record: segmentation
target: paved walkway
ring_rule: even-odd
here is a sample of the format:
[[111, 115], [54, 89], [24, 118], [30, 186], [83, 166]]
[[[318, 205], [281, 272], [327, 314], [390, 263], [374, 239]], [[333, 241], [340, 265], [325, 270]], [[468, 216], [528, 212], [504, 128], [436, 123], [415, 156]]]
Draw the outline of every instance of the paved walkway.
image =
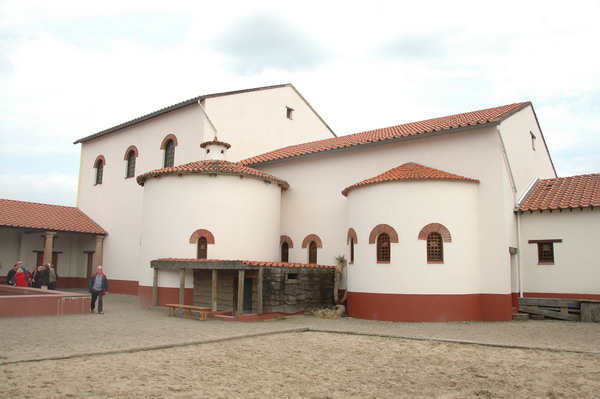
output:
[[286, 319], [247, 323], [212, 320], [205, 321], [168, 317], [166, 308], [139, 308], [136, 297], [109, 293], [105, 300], [105, 314], [85, 314], [81, 315], [8, 318], [0, 319], [0, 363], [67, 357], [95, 353], [108, 353], [132, 351], [176, 345], [192, 344], [259, 334], [266, 334], [290, 331], [306, 331], [311, 330], [344, 333], [378, 335], [417, 339], [428, 339], [505, 346], [510, 346], [600, 353], [600, 324], [555, 321], [434, 323], [407, 323], [383, 322], [346, 318], [330, 320], [313, 317], [299, 316]]

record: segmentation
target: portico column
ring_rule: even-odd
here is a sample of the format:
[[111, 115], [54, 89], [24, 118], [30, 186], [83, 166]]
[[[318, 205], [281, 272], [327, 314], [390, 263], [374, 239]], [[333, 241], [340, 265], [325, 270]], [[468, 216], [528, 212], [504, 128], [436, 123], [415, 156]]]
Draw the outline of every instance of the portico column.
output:
[[52, 262], [53, 237], [57, 234], [54, 232], [45, 232], [45, 241], [43, 258], [42, 262], [44, 265]]
[[94, 255], [94, 262], [93, 260], [94, 271], [97, 266], [102, 265], [103, 257], [103, 241], [105, 237], [105, 236], [101, 235], [97, 235], [96, 238], [96, 245]]
[[244, 286], [244, 281], [245, 273], [244, 269], [240, 269], [238, 273], [238, 286], [237, 305], [237, 309], [236, 314], [243, 314]]
[[179, 298], [179, 304], [185, 304], [185, 282], [186, 274], [185, 276], [186, 271], [184, 268], [180, 268], [180, 277]]
[[212, 288], [211, 292], [212, 306], [212, 311], [216, 313], [218, 306], [218, 294], [217, 290], [218, 284], [218, 270], [213, 268], [212, 273]]

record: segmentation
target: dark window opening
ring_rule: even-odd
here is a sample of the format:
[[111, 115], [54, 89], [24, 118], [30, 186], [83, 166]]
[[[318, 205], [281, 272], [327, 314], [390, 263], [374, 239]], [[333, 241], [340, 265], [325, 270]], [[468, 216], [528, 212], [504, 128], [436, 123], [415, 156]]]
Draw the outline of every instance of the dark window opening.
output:
[[538, 249], [538, 263], [554, 263], [554, 258], [553, 243], [551, 242], [539, 242], [537, 243]]
[[97, 162], [96, 169], [96, 175], [95, 184], [97, 185], [102, 184], [103, 178], [103, 165], [104, 165], [102, 160], [98, 160]]
[[389, 262], [391, 258], [390, 238], [387, 233], [381, 233], [377, 238], [377, 262]]
[[534, 133], [530, 131], [531, 141], [532, 148], [535, 152], [536, 148], [536, 137]]
[[427, 262], [443, 262], [443, 245], [442, 236], [436, 232], [431, 232], [427, 237]]
[[309, 259], [308, 263], [311, 264], [316, 264], [317, 262], [317, 245], [315, 241], [311, 241], [309, 245]]
[[134, 151], [130, 151], [128, 155], [127, 162], [127, 167], [126, 178], [129, 178], [134, 177], [135, 173], [136, 160], [136, 156]]
[[289, 262], [289, 245], [287, 242], [283, 242], [281, 246], [281, 262]]
[[286, 115], [287, 119], [293, 120], [293, 115], [294, 109], [290, 108], [291, 107], [286, 107]]
[[290, 280], [295, 280], [299, 279], [299, 274], [297, 273], [288, 273], [287, 275], [287, 279]]
[[354, 263], [354, 240], [352, 237], [350, 240], [350, 262], [348, 263]]
[[175, 144], [173, 140], [170, 140], [166, 143], [165, 148], [164, 163], [164, 167], [172, 167], [174, 164], [175, 148]]
[[207, 241], [206, 237], [201, 237], [198, 239], [197, 248], [197, 259], [207, 259]]

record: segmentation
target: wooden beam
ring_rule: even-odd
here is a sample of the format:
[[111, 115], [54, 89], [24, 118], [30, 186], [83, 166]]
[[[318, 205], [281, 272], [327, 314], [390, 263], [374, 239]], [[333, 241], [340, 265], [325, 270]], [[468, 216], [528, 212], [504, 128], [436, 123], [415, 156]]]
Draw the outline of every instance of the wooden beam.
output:
[[261, 266], [258, 271], [257, 293], [257, 313], [259, 314], [263, 314], [263, 274], [264, 270]]
[[218, 302], [217, 298], [218, 294], [217, 289], [218, 291], [218, 270], [213, 268], [212, 273], [212, 287], [211, 291], [212, 301], [212, 311], [216, 313], [218, 306]]
[[158, 303], [158, 274], [159, 270], [160, 269], [156, 268], [154, 269], [153, 278], [152, 299], [152, 305], [157, 307]]
[[237, 303], [237, 307], [236, 314], [242, 314], [243, 312], [244, 289], [244, 284], [245, 272], [242, 268], [238, 272], [238, 286]]
[[179, 298], [179, 304], [185, 304], [185, 269], [181, 267], [180, 272], [180, 279]]

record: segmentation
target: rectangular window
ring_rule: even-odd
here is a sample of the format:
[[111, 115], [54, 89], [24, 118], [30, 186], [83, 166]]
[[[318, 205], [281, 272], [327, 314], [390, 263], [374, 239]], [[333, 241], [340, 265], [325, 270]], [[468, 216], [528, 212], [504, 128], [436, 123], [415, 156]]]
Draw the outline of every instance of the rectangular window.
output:
[[300, 282], [299, 273], [297, 273], [287, 272], [285, 276], [285, 282], [288, 283], [298, 283]]
[[534, 133], [530, 131], [531, 141], [532, 148], [535, 152], [536, 148], [536, 137]]
[[287, 119], [293, 120], [293, 115], [294, 109], [286, 106], [286, 115]]
[[563, 239], [549, 239], [547, 240], [529, 240], [528, 243], [533, 244], [537, 244], [538, 260], [538, 264], [554, 264], [554, 243], [561, 243]]

